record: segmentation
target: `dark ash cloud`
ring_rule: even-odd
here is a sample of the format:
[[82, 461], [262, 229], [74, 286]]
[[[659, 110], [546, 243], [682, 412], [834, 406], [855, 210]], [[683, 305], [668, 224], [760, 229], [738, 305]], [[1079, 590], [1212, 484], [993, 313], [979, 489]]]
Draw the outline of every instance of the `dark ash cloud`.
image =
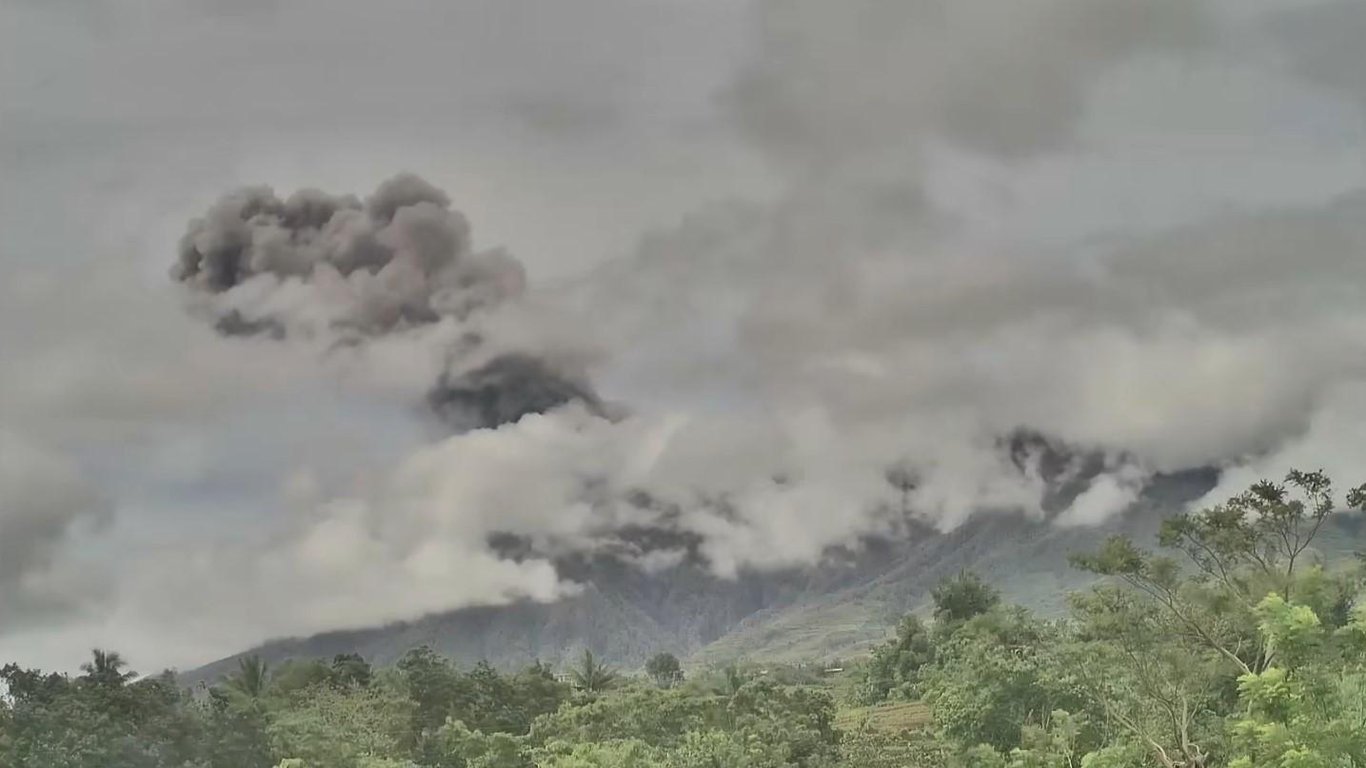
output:
[[[244, 188], [223, 196], [205, 215], [190, 222], [171, 275], [209, 300], [216, 330], [230, 336], [266, 335], [278, 340], [294, 334], [342, 333], [339, 341], [355, 345], [366, 338], [397, 333], [446, 320], [464, 324], [482, 310], [491, 310], [522, 295], [527, 285], [521, 262], [501, 249], [474, 251], [467, 217], [452, 208], [450, 196], [418, 175], [403, 173], [386, 180], [363, 202], [354, 195], [335, 195], [314, 189], [299, 190], [283, 200], [266, 186]], [[578, 401], [595, 414], [604, 414], [601, 401], [583, 376], [523, 350], [502, 351], [473, 366], [448, 365], [428, 392], [425, 402], [455, 432], [492, 428]], [[466, 359], [489, 344], [483, 334], [467, 331], [450, 347], [449, 356]]]
[[363, 202], [354, 195], [335, 195], [313, 189], [299, 190], [283, 200], [266, 186], [243, 188], [223, 196], [203, 217], [192, 220], [181, 242], [172, 277], [208, 295], [224, 332], [323, 332], [345, 327], [369, 334], [434, 322], [444, 317], [462, 318], [520, 295], [525, 289], [525, 272], [519, 261], [501, 249], [474, 251], [469, 223], [444, 192], [414, 174], [401, 174], [384, 182]]
[[582, 403], [594, 414], [605, 415], [604, 406], [590, 386], [556, 370], [545, 361], [526, 355], [514, 353], [496, 357], [484, 365], [459, 374], [444, 373], [428, 394], [427, 401], [432, 410], [456, 431], [489, 428], [516, 422], [526, 415], [544, 413], [572, 402]]

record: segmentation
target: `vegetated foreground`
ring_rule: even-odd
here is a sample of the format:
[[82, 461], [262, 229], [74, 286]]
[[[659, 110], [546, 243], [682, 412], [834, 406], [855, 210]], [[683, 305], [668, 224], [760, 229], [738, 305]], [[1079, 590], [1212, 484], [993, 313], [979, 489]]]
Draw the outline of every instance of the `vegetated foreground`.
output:
[[[76, 677], [6, 666], [0, 672], [7, 693], [0, 701], [0, 768], [177, 768], [622, 767], [936, 766], [1045, 768], [1366, 766], [1366, 572], [1361, 561], [1332, 568], [1313, 546], [1325, 519], [1340, 508], [1326, 476], [1292, 471], [1283, 484], [1261, 483], [1220, 506], [1166, 521], [1153, 553], [1120, 536], [1071, 561], [1077, 567], [1104, 577], [1094, 588], [1073, 594], [1066, 619], [1047, 619], [1003, 602], [995, 589], [968, 571], [945, 580], [933, 592], [933, 616], [903, 618], [894, 639], [852, 668], [747, 665], [686, 672], [669, 653], [657, 654], [637, 676], [611, 669], [588, 653], [564, 676], [538, 663], [508, 675], [484, 663], [463, 671], [428, 648], [415, 648], [390, 667], [374, 668], [357, 654], [271, 667], [253, 655], [217, 685], [180, 690], [172, 673], [137, 680], [115, 653], [99, 651]], [[1366, 512], [1366, 485], [1347, 494], [1348, 515]]]

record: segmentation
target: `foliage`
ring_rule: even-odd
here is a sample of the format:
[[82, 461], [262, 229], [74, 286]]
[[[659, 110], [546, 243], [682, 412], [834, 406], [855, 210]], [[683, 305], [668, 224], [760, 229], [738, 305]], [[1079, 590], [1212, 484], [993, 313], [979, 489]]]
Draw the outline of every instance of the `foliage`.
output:
[[655, 682], [658, 686], [666, 688], [672, 687], [681, 681], [682, 677], [681, 665], [677, 657], [670, 653], [662, 652], [652, 657], [646, 664], [645, 668], [646, 672]]
[[866, 665], [864, 681], [859, 694], [862, 702], [871, 703], [890, 698], [919, 699], [920, 671], [934, 660], [935, 646], [929, 630], [921, 619], [914, 615], [907, 615], [898, 626], [895, 641], [874, 650], [872, 657]]
[[554, 713], [537, 719], [531, 731], [541, 741], [571, 743], [604, 741], [614, 739], [634, 739], [655, 745], [674, 746], [684, 733], [713, 726], [720, 723], [720, 706], [715, 697], [690, 695], [678, 689], [661, 690], [653, 686], [633, 686], [623, 688], [610, 696], [600, 697], [577, 706], [562, 708]]
[[268, 664], [257, 655], [251, 655], [239, 659], [239, 671], [224, 682], [226, 688], [248, 699], [259, 699], [265, 694], [270, 682]]
[[946, 580], [934, 588], [932, 595], [935, 608], [934, 613], [936, 620], [946, 623], [966, 621], [991, 610], [999, 604], [1000, 598], [997, 590], [985, 582], [974, 572], [964, 571], [957, 576]]
[[331, 666], [331, 680], [334, 685], [345, 687], [364, 687], [369, 686], [373, 678], [373, 670], [370, 664], [357, 653], [342, 653], [334, 656]]
[[[1313, 547], [1316, 537], [1337, 506], [1331, 483], [1323, 473], [1294, 471], [1281, 483], [1260, 482], [1225, 503], [1166, 521], [1158, 539], [1162, 552], [1148, 552], [1122, 536], [1108, 540], [1098, 551], [1073, 556], [1073, 565], [1105, 578], [1092, 589], [1072, 596], [1070, 619], [1050, 624], [997, 604], [993, 593], [971, 574], [961, 574], [934, 589], [935, 623], [906, 618], [892, 641], [873, 651], [858, 695], [864, 702], [923, 697], [932, 705], [938, 743], [963, 766], [1163, 766], [1167, 768], [1366, 765], [1360, 746], [1366, 732], [1366, 633], [1356, 601], [1363, 583], [1361, 568], [1329, 571]], [[1347, 494], [1348, 506], [1366, 509], [1366, 485]]]
[[581, 659], [580, 666], [572, 671], [575, 688], [580, 691], [591, 694], [602, 692], [612, 687], [617, 681], [617, 674], [604, 664], [596, 661], [591, 650], [585, 650]]
[[1086, 706], [1083, 691], [1064, 654], [1059, 652], [1065, 635], [1061, 627], [1035, 618], [1019, 608], [998, 608], [970, 619], [943, 643], [935, 666], [927, 671], [924, 689], [942, 734], [949, 739], [966, 744], [988, 744], [1005, 752], [1020, 745], [1023, 726], [1043, 724], [1054, 710], [1078, 711]]
[[331, 686], [320, 686], [295, 693], [279, 705], [266, 729], [276, 754], [303, 759], [305, 764], [343, 768], [359, 767], [365, 758], [401, 759], [412, 754], [413, 741], [412, 720], [413, 702], [400, 691], [388, 686], [375, 686], [364, 689], [343, 689]]
[[1232, 726], [1237, 756], [1230, 764], [1239, 768], [1267, 766], [1329, 766], [1366, 764], [1366, 660], [1360, 641], [1366, 634], [1366, 610], [1358, 609], [1348, 625], [1332, 634], [1309, 606], [1292, 604], [1274, 592], [1258, 605], [1259, 629], [1273, 655], [1273, 665], [1258, 673], [1246, 673], [1239, 678], [1238, 685], [1243, 710]]
[[181, 765], [194, 760], [201, 735], [200, 722], [178, 705], [180, 695], [167, 675], [137, 680], [118, 654], [96, 650], [78, 678], [23, 669], [11, 664], [0, 669], [0, 679], [8, 693], [0, 741], [0, 765], [16, 768], [104, 768], [111, 766], [134, 768], [156, 768]]
[[[838, 768], [1140, 768], [1341, 768], [1366, 766], [1366, 607], [1359, 605], [1363, 569], [1331, 568], [1317, 556], [1314, 541], [1337, 500], [1323, 474], [1291, 472], [1281, 484], [1260, 483], [1225, 503], [1166, 522], [1154, 553], [1120, 537], [1072, 561], [1103, 579], [1072, 598], [1067, 619], [1045, 619], [1001, 602], [996, 591], [972, 573], [962, 572], [934, 588], [931, 621], [908, 615], [862, 666], [860, 684], [847, 695], [866, 706], [847, 709], [839, 719], [830, 680], [811, 668], [743, 665], [700, 671], [679, 685], [681, 664], [672, 654], [657, 654], [638, 678], [626, 677], [586, 652], [565, 683], [539, 662], [512, 674], [482, 663], [463, 669], [426, 647], [410, 651], [389, 668], [376, 668], [355, 653], [269, 665], [249, 655], [217, 686], [182, 691], [171, 673], [139, 678], [117, 653], [97, 649], [75, 677], [6, 665], [0, 676], [0, 768]], [[1347, 494], [1348, 505], [1366, 509], [1366, 485]]]

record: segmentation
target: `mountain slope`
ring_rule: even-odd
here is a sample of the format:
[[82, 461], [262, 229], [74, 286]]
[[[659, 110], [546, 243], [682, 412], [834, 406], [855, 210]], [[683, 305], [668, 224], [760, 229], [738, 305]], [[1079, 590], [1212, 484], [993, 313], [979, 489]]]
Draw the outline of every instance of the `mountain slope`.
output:
[[[899, 615], [925, 605], [930, 589], [944, 577], [970, 567], [998, 585], [1009, 600], [1047, 611], [1061, 611], [1066, 593], [1087, 583], [1088, 575], [1069, 569], [1066, 555], [1093, 547], [1107, 536], [1123, 532], [1144, 543], [1151, 542], [1161, 521], [1185, 503], [1206, 494], [1218, 477], [1213, 471], [1195, 471], [1158, 478], [1126, 514], [1098, 528], [1070, 528], [1013, 514], [981, 515], [953, 531], [941, 533], [920, 527], [901, 539], [872, 539], [856, 550], [834, 552], [819, 566], [766, 573], [747, 572], [732, 580], [718, 578], [695, 560], [650, 574], [613, 555], [601, 553], [564, 558], [561, 571], [584, 586], [580, 594], [551, 604], [531, 603], [461, 609], [388, 626], [270, 642], [253, 651], [276, 664], [288, 658], [328, 657], [341, 652], [358, 652], [379, 665], [392, 662], [412, 647], [425, 644], [467, 666], [484, 659], [502, 667], [516, 667], [536, 659], [563, 666], [587, 647], [616, 666], [637, 667], [651, 654], [667, 650], [696, 662], [719, 662], [739, 657], [782, 659], [827, 658], [857, 653], [884, 638]], [[1325, 535], [1343, 552], [1361, 539], [1360, 523], [1344, 520]], [[230, 657], [185, 674], [187, 680], [213, 680], [235, 667], [237, 657]]]
[[[377, 664], [391, 663], [412, 647], [426, 645], [466, 666], [484, 660], [508, 669], [539, 659], [557, 667], [568, 666], [586, 647], [615, 666], [637, 668], [652, 654], [667, 650], [700, 665], [742, 658], [780, 660], [827, 659], [858, 654], [887, 637], [900, 615], [926, 607], [932, 586], [963, 569], [973, 569], [1000, 588], [1006, 599], [1046, 613], [1062, 613], [1067, 593], [1086, 585], [1092, 577], [1067, 566], [1067, 555], [1092, 549], [1110, 535], [1125, 534], [1144, 546], [1152, 545], [1161, 521], [1208, 492], [1219, 479], [1214, 470], [1195, 470], [1157, 477], [1126, 513], [1098, 527], [1068, 527], [1015, 514], [982, 514], [946, 534], [913, 524], [903, 537], [866, 540], [858, 549], [832, 551], [819, 566], [765, 573], [745, 572], [734, 579], [719, 579], [696, 557], [662, 570], [647, 572], [608, 548], [593, 554], [570, 554], [556, 560], [562, 574], [584, 586], [578, 595], [552, 603], [530, 603], [462, 609], [386, 626], [274, 641], [251, 651], [276, 664], [291, 658], [328, 658], [337, 653], [358, 652]], [[1317, 551], [1331, 560], [1366, 547], [1366, 518], [1357, 513], [1333, 515], [1318, 539]], [[215, 680], [236, 667], [236, 655], [181, 675], [186, 681]], [[676, 533], [637, 530], [630, 537], [662, 548], [677, 549]], [[1047, 509], [1064, 510], [1081, 485], [1054, 492]], [[522, 542], [499, 542], [513, 557]]]

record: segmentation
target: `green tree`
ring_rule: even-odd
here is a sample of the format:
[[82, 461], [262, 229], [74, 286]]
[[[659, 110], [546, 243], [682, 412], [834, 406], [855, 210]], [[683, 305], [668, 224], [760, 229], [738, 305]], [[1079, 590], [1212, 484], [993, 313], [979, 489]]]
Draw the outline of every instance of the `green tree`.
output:
[[429, 763], [443, 768], [531, 768], [532, 764], [527, 754], [530, 748], [525, 737], [503, 733], [489, 734], [468, 728], [463, 722], [451, 719], [437, 732], [435, 758]]
[[331, 768], [362, 768], [367, 760], [380, 759], [403, 761], [414, 758], [416, 746], [412, 730], [414, 702], [395, 686], [377, 685], [362, 689], [342, 689], [326, 684], [294, 693], [273, 708], [267, 729], [275, 753], [304, 761], [304, 765]]
[[1259, 626], [1272, 662], [1261, 672], [1243, 674], [1237, 682], [1243, 711], [1231, 726], [1238, 756], [1230, 764], [1236, 768], [1260, 768], [1354, 766], [1366, 765], [1366, 609], [1359, 609], [1347, 626], [1331, 634], [1310, 607], [1287, 602], [1280, 594], [1272, 593], [1258, 605]]
[[834, 701], [826, 691], [796, 686], [783, 686], [761, 679], [747, 682], [732, 696], [724, 700], [725, 714], [723, 721], [727, 730], [772, 746], [783, 763], [808, 768], [830, 764], [837, 759], [839, 734], [834, 725]]
[[271, 694], [277, 696], [287, 696], [295, 692], [321, 685], [330, 684], [333, 677], [331, 668], [320, 660], [314, 659], [297, 659], [284, 662], [270, 676], [269, 690]]
[[607, 690], [615, 685], [617, 681], [617, 675], [605, 664], [596, 661], [591, 651], [585, 649], [578, 667], [571, 672], [575, 687], [579, 690], [588, 693], [599, 693]]
[[537, 768], [666, 768], [665, 758], [658, 750], [638, 741], [630, 740], [616, 740], [607, 742], [553, 743], [535, 751], [533, 760]]
[[655, 682], [659, 686], [665, 688], [672, 687], [682, 680], [681, 665], [677, 657], [670, 653], [662, 652], [655, 655], [648, 660], [645, 667], [646, 672]]
[[[1275, 653], [1265, 632], [1259, 630], [1258, 603], [1270, 592], [1285, 600], [1299, 594], [1342, 622], [1356, 588], [1347, 574], [1329, 575], [1312, 557], [1311, 545], [1336, 506], [1331, 484], [1324, 474], [1291, 471], [1283, 484], [1262, 481], [1224, 503], [1172, 519], [1163, 524], [1158, 543], [1178, 557], [1148, 553], [1121, 536], [1108, 540], [1098, 552], [1073, 557], [1076, 566], [1111, 579], [1107, 583], [1073, 600], [1087, 655], [1074, 664], [1094, 707], [1163, 766], [1202, 766], [1220, 763], [1227, 748], [1222, 720], [1236, 703], [1238, 678], [1257, 679], [1275, 663]], [[1348, 496], [1356, 505], [1365, 495], [1358, 490]]]
[[119, 688], [137, 677], [135, 672], [125, 670], [127, 663], [119, 653], [95, 648], [92, 652], [92, 661], [81, 664], [81, 669], [84, 673], [81, 680], [97, 687], [109, 689]]
[[716, 729], [701, 731], [692, 731], [685, 734], [682, 743], [665, 754], [663, 764], [671, 768], [780, 768], [791, 764], [783, 743], [764, 739], [754, 734], [732, 732]]
[[1221, 726], [1214, 713], [1229, 707], [1231, 673], [1227, 663], [1218, 653], [1182, 634], [1182, 626], [1159, 607], [1132, 592], [1108, 585], [1073, 598], [1079, 641], [1066, 647], [1068, 663], [1093, 709], [1104, 714], [1104, 721], [1115, 727], [1111, 741], [1132, 740], [1164, 766], [1206, 766], [1220, 741]]
[[718, 692], [725, 696], [732, 697], [738, 694], [743, 687], [749, 680], [749, 675], [736, 664], [729, 664], [722, 671], [722, 676]]
[[557, 680], [552, 670], [546, 665], [537, 660], [517, 673], [512, 680], [513, 695], [518, 709], [522, 712], [528, 726], [536, 717], [557, 711], [569, 697], [570, 689], [568, 685]]
[[228, 689], [239, 695], [252, 700], [259, 699], [264, 696], [270, 684], [269, 665], [259, 655], [253, 654], [239, 659], [237, 672], [225, 679], [225, 685]]
[[449, 716], [463, 721], [474, 729], [490, 733], [498, 732], [524, 734], [529, 727], [532, 715], [523, 708], [513, 681], [505, 677], [486, 662], [480, 662], [462, 679], [457, 700]]
[[1005, 753], [1019, 746], [1024, 726], [1043, 724], [1053, 711], [1083, 712], [1087, 704], [1082, 687], [1064, 651], [1066, 635], [1062, 626], [1034, 618], [1025, 609], [1000, 607], [970, 619], [938, 648], [936, 662], [923, 672], [923, 688], [941, 736], [963, 745], [987, 744]]
[[26, 669], [10, 664], [0, 669], [0, 690], [7, 691], [0, 731], [0, 764], [9, 768], [176, 768], [199, 759], [202, 741], [198, 723], [186, 707], [169, 673], [134, 681], [117, 653], [100, 651], [84, 668], [84, 674], [73, 680], [67, 676]]
[[918, 617], [912, 614], [904, 617], [898, 625], [896, 639], [875, 649], [863, 672], [863, 679], [858, 696], [865, 703], [876, 703], [894, 695], [898, 698], [912, 699], [919, 696], [920, 671], [935, 659], [935, 646], [930, 631]]
[[980, 578], [976, 573], [969, 571], [962, 571], [955, 577], [945, 579], [932, 590], [932, 597], [934, 604], [934, 615], [937, 620], [944, 623], [965, 621], [989, 611], [1000, 603], [999, 592]]
[[531, 731], [538, 741], [545, 743], [556, 742], [572, 743], [609, 741], [615, 739], [634, 739], [654, 746], [675, 747], [686, 732], [720, 726], [723, 721], [722, 699], [711, 695], [691, 695], [679, 688], [665, 690], [654, 687], [626, 686], [605, 695], [584, 701], [577, 706], [568, 706], [537, 719]]
[[373, 667], [361, 655], [354, 653], [342, 653], [334, 655], [331, 666], [333, 684], [345, 687], [366, 687], [371, 684], [373, 677]]
[[217, 688], [208, 690], [207, 700], [200, 706], [202, 753], [206, 768], [267, 768], [275, 763], [266, 730], [267, 713], [259, 700], [247, 700]]
[[444, 724], [457, 698], [461, 693], [461, 681], [458, 673], [447, 660], [426, 646], [421, 646], [406, 653], [397, 663], [396, 667], [407, 694], [417, 706], [414, 714], [416, 730], [420, 732], [434, 732]]
[[1331, 482], [1324, 473], [1291, 470], [1282, 484], [1262, 481], [1224, 503], [1193, 514], [1174, 517], [1164, 523], [1159, 539], [1162, 545], [1184, 553], [1207, 579], [1218, 582], [1251, 606], [1269, 591], [1279, 592], [1287, 601], [1293, 599], [1296, 570], [1328, 516], [1337, 508]]

